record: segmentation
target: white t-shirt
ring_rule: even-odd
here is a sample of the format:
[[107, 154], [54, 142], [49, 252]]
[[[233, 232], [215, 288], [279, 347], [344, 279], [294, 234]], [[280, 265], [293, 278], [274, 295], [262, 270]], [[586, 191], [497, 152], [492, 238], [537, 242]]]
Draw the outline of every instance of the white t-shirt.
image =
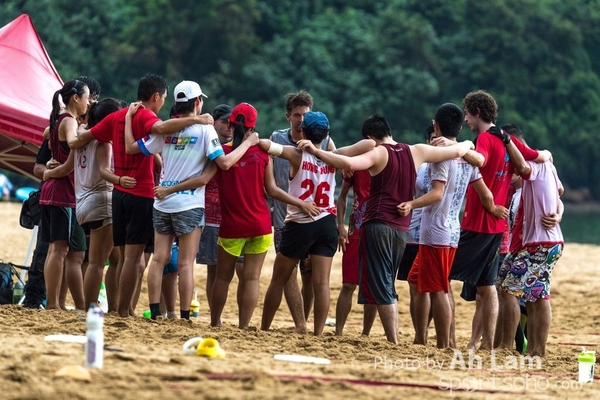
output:
[[335, 194], [336, 178], [335, 180], [336, 169], [306, 151], [302, 151], [302, 158], [301, 165], [293, 179], [290, 180], [288, 193], [292, 196], [296, 197], [303, 201], [313, 201], [321, 210], [320, 214], [312, 218], [303, 213], [298, 207], [288, 204], [285, 222], [291, 221], [299, 223], [309, 223], [320, 219], [330, 214], [336, 215]]
[[[224, 153], [213, 125], [205, 125], [195, 124], [173, 135], [149, 135], [137, 141], [141, 151], [146, 155], [162, 153], [163, 157], [163, 168], [159, 185], [165, 187], [173, 186], [190, 178], [200, 175], [209, 160], [214, 160]], [[204, 208], [205, 203], [204, 194], [205, 188], [203, 186], [196, 189], [180, 191], [172, 194], [160, 200], [156, 199], [154, 203], [154, 208], [165, 213], [181, 212], [195, 208]]]
[[[429, 171], [428, 173], [429, 163], [422, 163], [417, 172], [415, 187], [415, 198], [418, 198], [422, 196], [430, 190]], [[409, 227], [409, 239], [407, 240], [407, 244], [418, 244], [420, 239], [420, 227], [423, 208], [417, 208], [412, 210], [411, 221]]]
[[429, 171], [430, 182], [438, 181], [446, 183], [442, 200], [430, 206], [424, 208], [421, 220], [420, 244], [434, 246], [444, 246], [457, 247], [460, 236], [460, 223], [459, 216], [461, 208], [469, 183], [481, 178], [478, 168], [469, 164], [461, 158], [430, 164]]
[[[76, 217], [79, 224], [82, 224], [107, 219], [112, 217], [112, 196], [113, 184], [103, 179], [100, 174], [100, 169], [97, 164], [96, 153], [99, 143], [95, 138], [79, 149], [75, 150], [75, 161], [74, 174], [76, 205]], [[110, 156], [112, 161], [112, 147], [110, 147]]]

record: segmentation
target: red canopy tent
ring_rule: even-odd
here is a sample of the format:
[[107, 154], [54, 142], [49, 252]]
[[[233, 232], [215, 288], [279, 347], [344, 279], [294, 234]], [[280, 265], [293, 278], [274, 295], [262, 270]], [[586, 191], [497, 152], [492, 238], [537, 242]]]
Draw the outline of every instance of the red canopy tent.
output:
[[0, 168], [16, 172], [34, 178], [32, 172], [39, 146], [43, 140], [43, 132], [48, 123], [52, 107], [51, 103], [54, 93], [63, 86], [63, 82], [53, 65], [28, 15], [23, 14], [0, 29]]

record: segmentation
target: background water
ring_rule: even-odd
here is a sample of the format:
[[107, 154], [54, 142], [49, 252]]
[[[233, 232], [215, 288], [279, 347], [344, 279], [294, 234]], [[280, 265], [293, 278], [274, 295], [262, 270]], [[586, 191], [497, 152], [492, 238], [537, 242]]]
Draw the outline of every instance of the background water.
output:
[[561, 226], [565, 242], [578, 243], [583, 243], [600, 245], [600, 209], [573, 205], [567, 205], [562, 219]]

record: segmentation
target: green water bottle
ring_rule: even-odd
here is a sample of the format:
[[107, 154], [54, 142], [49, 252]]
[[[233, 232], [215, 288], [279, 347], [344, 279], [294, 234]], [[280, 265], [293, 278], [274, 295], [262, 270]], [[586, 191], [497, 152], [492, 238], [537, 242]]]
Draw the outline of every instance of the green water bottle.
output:
[[24, 294], [24, 287], [23, 283], [19, 280], [18, 279], [15, 285], [14, 284], [12, 299], [12, 303], [15, 304], [19, 304]]

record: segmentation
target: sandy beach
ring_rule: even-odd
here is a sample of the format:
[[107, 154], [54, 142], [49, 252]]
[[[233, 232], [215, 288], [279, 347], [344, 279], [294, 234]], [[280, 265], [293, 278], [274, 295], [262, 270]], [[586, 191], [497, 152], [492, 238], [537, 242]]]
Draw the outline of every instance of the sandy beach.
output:
[[[521, 396], [538, 399], [573, 398], [600, 398], [600, 383], [579, 384], [577, 357], [583, 348], [600, 351], [600, 304], [597, 299], [600, 288], [600, 276], [597, 263], [600, 258], [600, 247], [568, 243], [553, 275], [552, 298], [553, 316], [546, 357], [539, 360], [524, 359], [515, 351], [477, 352], [469, 357], [466, 347], [469, 337], [474, 304], [457, 299], [456, 311], [458, 351], [436, 349], [433, 326], [429, 333], [429, 346], [412, 345], [413, 332], [408, 309], [408, 290], [405, 282], [396, 282], [399, 298], [400, 345], [387, 343], [378, 318], [370, 337], [361, 337], [362, 311], [356, 303], [348, 319], [343, 338], [334, 336], [334, 328], [327, 326], [322, 337], [293, 334], [293, 323], [284, 301], [277, 315], [271, 331], [265, 332], [258, 329], [262, 312], [262, 301], [272, 273], [274, 250], [270, 250], [263, 268], [259, 301], [249, 330], [237, 329], [236, 277], [230, 288], [230, 296], [223, 313], [224, 327], [210, 328], [207, 303], [204, 294], [206, 271], [203, 265], [195, 265], [195, 284], [200, 290], [200, 317], [191, 321], [175, 320], [151, 321], [140, 317], [147, 306], [147, 290], [145, 284], [136, 310], [138, 317], [124, 319], [113, 313], [105, 316], [105, 342], [113, 350], [105, 352], [103, 369], [91, 369], [91, 381], [55, 376], [56, 371], [67, 365], [84, 366], [84, 344], [44, 341], [45, 336], [58, 334], [85, 335], [86, 327], [84, 312], [33, 310], [13, 305], [0, 306], [0, 354], [2, 399], [150, 399], [173, 398], [249, 399], [318, 398], [322, 399], [363, 398], [370, 399], [452, 397], [479, 399], [506, 399]], [[18, 225], [19, 204], [1, 202], [0, 207], [0, 260], [17, 264], [24, 264], [32, 233]], [[224, 360], [182, 355], [182, 344], [195, 336], [216, 338], [226, 353]], [[331, 277], [331, 304], [329, 317], [335, 317], [335, 305], [341, 285], [341, 253], [335, 256]], [[327, 358], [332, 362], [328, 365], [274, 361], [275, 354], [292, 354]], [[455, 294], [461, 286], [453, 282]]]

